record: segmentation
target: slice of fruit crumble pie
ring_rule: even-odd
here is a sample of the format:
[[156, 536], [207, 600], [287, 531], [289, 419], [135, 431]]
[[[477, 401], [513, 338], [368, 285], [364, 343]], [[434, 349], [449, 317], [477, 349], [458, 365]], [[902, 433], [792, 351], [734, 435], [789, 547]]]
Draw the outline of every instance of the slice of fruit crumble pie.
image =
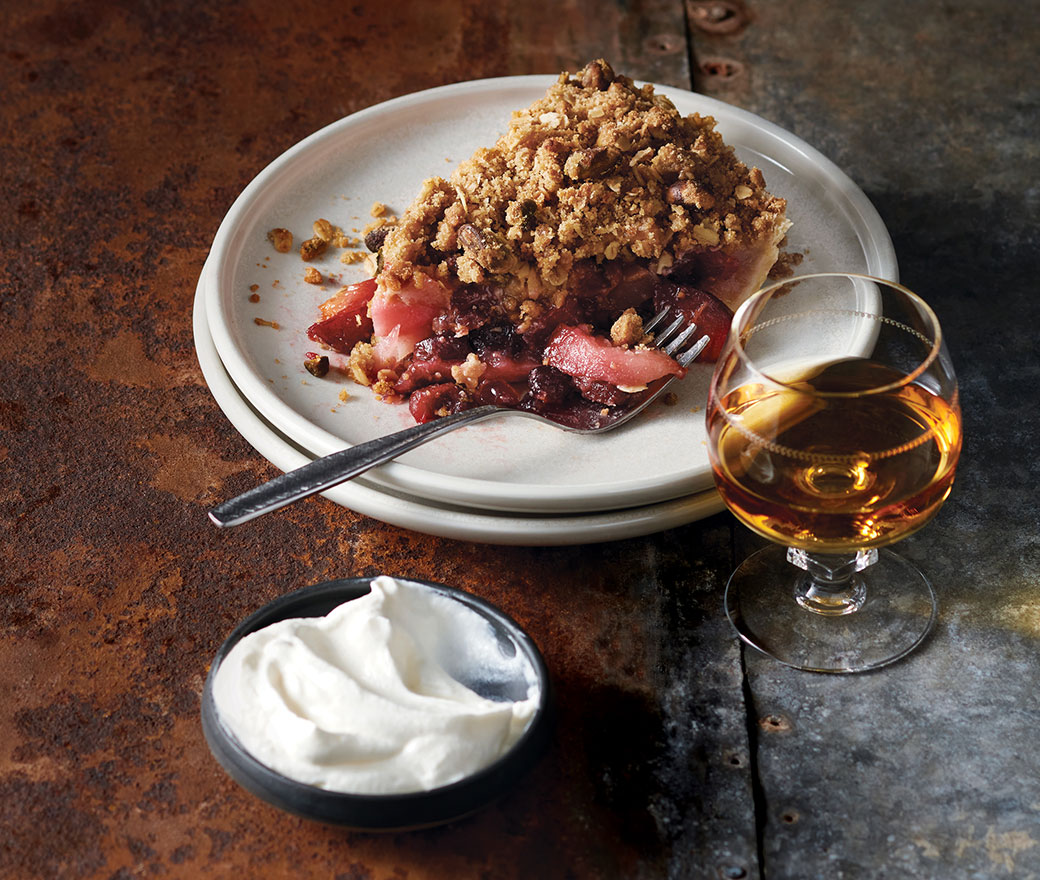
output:
[[488, 402], [534, 410], [575, 426], [592, 427], [615, 407], [626, 407], [655, 379], [686, 372], [674, 360], [649, 346], [642, 322], [668, 304], [694, 321], [713, 341], [701, 358], [713, 361], [722, 347], [733, 309], [759, 287], [776, 260], [786, 230], [785, 201], [767, 193], [761, 172], [740, 162], [715, 130], [712, 117], [683, 116], [649, 85], [638, 86], [598, 59], [573, 76], [565, 73], [532, 107], [515, 112], [505, 135], [458, 166], [450, 179], [432, 178], [378, 245], [378, 272], [374, 278], [346, 287], [321, 306], [321, 318], [308, 330], [309, 338], [348, 356], [347, 373], [388, 403], [406, 400], [417, 422]]

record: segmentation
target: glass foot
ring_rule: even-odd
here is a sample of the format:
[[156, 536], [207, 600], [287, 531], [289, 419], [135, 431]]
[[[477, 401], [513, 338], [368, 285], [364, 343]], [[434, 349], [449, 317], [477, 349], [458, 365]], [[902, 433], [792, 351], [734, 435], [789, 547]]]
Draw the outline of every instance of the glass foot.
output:
[[915, 566], [889, 550], [877, 550], [877, 560], [849, 576], [847, 609], [837, 610], [818, 600], [808, 573], [790, 562], [787, 547], [772, 545], [753, 554], [733, 573], [726, 588], [725, 605], [727, 615], [743, 641], [782, 663], [801, 670], [837, 673], [850, 673], [879, 668], [905, 656], [922, 642], [934, 625], [937, 607], [931, 584]]

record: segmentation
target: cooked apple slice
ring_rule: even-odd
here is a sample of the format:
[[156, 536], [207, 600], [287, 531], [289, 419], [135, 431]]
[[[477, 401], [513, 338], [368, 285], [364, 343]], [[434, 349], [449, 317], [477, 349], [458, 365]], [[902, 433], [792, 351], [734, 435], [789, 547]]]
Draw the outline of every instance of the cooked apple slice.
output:
[[608, 338], [593, 335], [586, 326], [562, 326], [557, 329], [545, 350], [545, 363], [569, 375], [589, 380], [607, 383], [622, 388], [641, 389], [653, 381], [667, 375], [684, 376], [687, 371], [664, 352], [650, 348], [616, 346]]

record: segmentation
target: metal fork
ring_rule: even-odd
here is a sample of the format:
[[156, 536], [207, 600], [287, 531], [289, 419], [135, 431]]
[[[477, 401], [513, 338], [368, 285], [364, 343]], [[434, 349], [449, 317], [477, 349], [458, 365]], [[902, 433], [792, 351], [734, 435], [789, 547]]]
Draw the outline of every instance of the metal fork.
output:
[[[483, 405], [417, 425], [319, 458], [219, 504], [209, 511], [211, 522], [222, 527], [240, 524], [345, 482], [426, 442], [461, 427], [495, 416], [509, 414], [533, 418], [574, 433], [597, 434], [614, 429], [633, 418], [662, 394], [676, 377], [667, 376], [651, 384], [637, 403], [593, 428], [577, 428], [562, 424], [540, 414], [496, 405]], [[696, 323], [686, 324], [686, 318], [681, 315], [666, 323], [672, 308], [666, 306], [644, 325], [644, 331], [651, 332], [665, 323], [665, 328], [655, 334], [653, 345], [671, 356], [684, 368], [692, 364], [710, 342], [705, 334], [687, 347], [698, 331]]]

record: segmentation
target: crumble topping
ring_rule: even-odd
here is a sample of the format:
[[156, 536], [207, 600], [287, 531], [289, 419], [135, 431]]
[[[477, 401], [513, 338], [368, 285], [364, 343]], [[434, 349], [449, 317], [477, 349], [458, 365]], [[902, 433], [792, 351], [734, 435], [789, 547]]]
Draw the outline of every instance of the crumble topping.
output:
[[579, 261], [650, 263], [660, 273], [690, 254], [748, 245], [776, 246], [787, 227], [784, 200], [766, 193], [762, 173], [741, 163], [716, 130], [713, 117], [679, 113], [669, 99], [613, 71], [604, 60], [594, 61], [574, 76], [564, 72], [543, 98], [513, 115], [508, 131], [491, 147], [480, 149], [448, 178], [432, 177], [383, 241], [381, 284], [398, 290], [414, 276], [428, 275], [444, 282], [499, 284], [502, 310], [514, 321], [528, 320], [539, 301], [558, 306], [565, 297], [568, 278]]
[[451, 376], [455, 382], [472, 390], [476, 389], [479, 381], [486, 371], [487, 367], [480, 360], [475, 353], [470, 353], [462, 364], [451, 366]]
[[291, 232], [287, 229], [279, 227], [270, 230], [267, 236], [275, 250], [281, 253], [287, 253], [291, 250], [293, 238]]
[[629, 308], [619, 316], [611, 328], [610, 335], [612, 342], [619, 346], [634, 346], [644, 341], [645, 336], [642, 319], [634, 308]]
[[300, 255], [302, 260], [306, 261], [310, 261], [322, 255], [327, 249], [329, 242], [317, 236], [315, 236], [304, 241], [300, 247]]
[[373, 357], [373, 348], [371, 343], [359, 342], [351, 350], [345, 370], [352, 380], [358, 384], [367, 386], [373, 384], [368, 375], [367, 368]]
[[312, 227], [313, 232], [316, 237], [328, 243], [332, 241], [337, 232], [336, 228], [327, 219], [321, 218], [313, 222]]
[[[349, 249], [340, 262], [364, 261], [371, 278], [348, 285], [320, 306], [320, 319], [307, 330], [308, 338], [349, 358], [335, 368], [389, 404], [406, 400], [418, 423], [485, 403], [533, 411], [572, 426], [598, 426], [639, 399], [651, 384], [686, 372], [668, 353], [657, 351], [642, 321], [663, 310], [699, 327], [711, 341], [698, 358], [707, 362], [719, 356], [734, 311], [774, 268], [788, 225], [784, 200], [768, 194], [761, 171], [744, 165], [716, 131], [714, 118], [693, 114], [683, 117], [667, 98], [616, 73], [600, 59], [574, 75], [563, 73], [543, 97], [513, 115], [508, 130], [491, 147], [479, 149], [447, 178], [431, 177], [400, 219], [376, 201], [361, 236], [369, 254]], [[305, 261], [329, 248], [356, 248], [360, 243], [323, 219], [299, 249]]]

